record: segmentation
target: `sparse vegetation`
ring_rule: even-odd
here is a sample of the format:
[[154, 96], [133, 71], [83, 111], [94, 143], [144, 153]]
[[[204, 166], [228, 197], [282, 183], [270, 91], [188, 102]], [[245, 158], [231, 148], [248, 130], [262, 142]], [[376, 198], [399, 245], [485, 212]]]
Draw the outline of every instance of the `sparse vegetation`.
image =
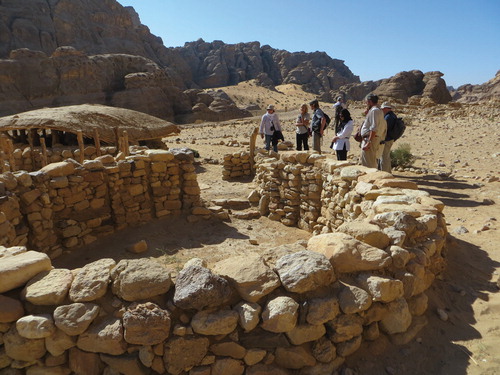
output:
[[411, 152], [410, 144], [406, 143], [402, 143], [397, 149], [391, 151], [390, 155], [391, 157], [391, 161], [392, 167], [408, 167], [412, 166], [416, 158]]

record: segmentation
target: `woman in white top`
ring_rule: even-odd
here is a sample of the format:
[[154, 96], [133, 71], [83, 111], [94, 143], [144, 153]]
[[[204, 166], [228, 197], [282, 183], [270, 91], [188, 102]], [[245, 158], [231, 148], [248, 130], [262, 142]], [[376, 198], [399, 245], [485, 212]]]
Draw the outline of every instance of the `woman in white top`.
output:
[[304, 150], [309, 150], [308, 142], [309, 134], [309, 130], [310, 116], [308, 112], [308, 108], [307, 104], [302, 104], [300, 109], [300, 113], [296, 121], [296, 150], [301, 151], [303, 146]]
[[336, 129], [336, 136], [332, 140], [331, 148], [335, 150], [337, 155], [337, 160], [347, 160], [347, 153], [350, 149], [349, 139], [353, 131], [354, 123], [352, 119], [348, 110], [344, 108], [340, 113], [340, 122]]

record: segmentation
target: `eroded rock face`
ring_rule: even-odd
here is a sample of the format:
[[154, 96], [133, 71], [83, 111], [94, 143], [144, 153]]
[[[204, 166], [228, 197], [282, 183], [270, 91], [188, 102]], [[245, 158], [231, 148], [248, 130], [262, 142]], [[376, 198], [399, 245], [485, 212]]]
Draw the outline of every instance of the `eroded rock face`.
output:
[[479, 85], [473, 85], [469, 84], [463, 85], [459, 87], [455, 90], [451, 92], [453, 100], [457, 101], [461, 103], [471, 103], [483, 100], [497, 100], [500, 96], [500, 69], [496, 74], [494, 78], [483, 84]]

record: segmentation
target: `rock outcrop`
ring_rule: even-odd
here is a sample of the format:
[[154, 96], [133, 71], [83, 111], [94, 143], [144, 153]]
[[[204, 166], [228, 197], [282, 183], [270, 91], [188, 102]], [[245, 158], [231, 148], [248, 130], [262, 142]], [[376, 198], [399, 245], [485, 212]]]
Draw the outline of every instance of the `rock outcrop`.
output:
[[405, 103], [412, 97], [423, 97], [431, 99], [435, 104], [444, 104], [449, 103], [452, 99], [445, 82], [442, 78], [443, 73], [439, 72], [430, 72], [424, 73], [418, 70], [406, 71], [398, 73], [392, 77], [376, 81], [367, 81], [357, 84], [350, 84], [340, 87], [339, 92], [344, 94], [348, 99], [355, 100], [363, 100], [368, 93], [373, 92], [381, 97], [385, 100], [390, 100]]
[[455, 90], [451, 92], [454, 101], [465, 103], [472, 103], [484, 100], [500, 100], [500, 69], [496, 74], [494, 78], [483, 84], [477, 85], [466, 84], [459, 87]]
[[209, 44], [200, 39], [178, 48], [168, 48], [163, 45], [162, 39], [151, 34], [147, 26], [142, 25], [136, 12], [130, 7], [123, 7], [115, 0], [101, 2], [94, 0], [76, 3], [69, 0], [53, 1], [5, 1], [0, 4], [0, 72], [0, 116], [38, 108], [87, 103], [97, 103], [134, 109], [169, 120], [188, 121], [202, 120], [217, 121], [248, 116], [248, 112], [239, 110], [230, 99], [215, 95], [211, 104], [192, 100], [190, 93], [182, 93], [184, 89], [228, 86], [249, 79], [257, 79], [265, 85], [275, 85], [283, 83], [295, 83], [303, 85], [306, 90], [323, 95], [325, 99], [330, 99], [330, 91], [344, 84], [359, 81], [341, 60], [332, 59], [325, 53], [293, 53], [264, 46], [257, 42], [230, 45], [217, 40]]

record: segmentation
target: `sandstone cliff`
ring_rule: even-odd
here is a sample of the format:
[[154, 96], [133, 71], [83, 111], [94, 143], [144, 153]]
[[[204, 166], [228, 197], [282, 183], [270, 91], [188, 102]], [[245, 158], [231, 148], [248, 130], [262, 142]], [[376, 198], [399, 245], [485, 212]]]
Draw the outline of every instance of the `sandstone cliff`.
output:
[[413, 96], [418, 96], [427, 97], [437, 104], [445, 104], [451, 101], [451, 96], [442, 77], [444, 73], [438, 72], [429, 72], [425, 74], [418, 70], [414, 70], [407, 72], [401, 72], [390, 78], [384, 79], [377, 81], [368, 81], [357, 84], [351, 84], [340, 87], [339, 91], [347, 96], [348, 99], [357, 100], [362, 100], [368, 93], [373, 92], [381, 97], [385, 100], [392, 100], [404, 103], [408, 102], [409, 98]]
[[500, 69], [494, 78], [483, 84], [479, 85], [474, 85], [468, 84], [460, 86], [456, 90], [452, 92], [453, 100], [460, 102], [467, 103], [471, 103], [483, 100], [500, 100]]
[[5, 0], [0, 3], [0, 63], [3, 73], [0, 77], [0, 116], [46, 106], [88, 103], [98, 103], [125, 107], [168, 119], [183, 118], [197, 111], [197, 117], [207, 115], [207, 119], [241, 117], [248, 114], [237, 110], [229, 98], [217, 100], [210, 111], [197, 103], [192, 103], [189, 94], [181, 94], [182, 90], [194, 88], [209, 88], [231, 85], [249, 79], [257, 78], [265, 84], [298, 83], [311, 92], [323, 95], [324, 99], [331, 99], [331, 91], [343, 84], [359, 81], [341, 60], [334, 60], [324, 53], [293, 53], [262, 46], [258, 42], [229, 45], [219, 41], [207, 43], [202, 40], [186, 44], [183, 48], [165, 48], [161, 38], [152, 35], [146, 25], [142, 25], [136, 12], [130, 7], [124, 7], [114, 0], [88, 0], [76, 2], [69, 0]]

